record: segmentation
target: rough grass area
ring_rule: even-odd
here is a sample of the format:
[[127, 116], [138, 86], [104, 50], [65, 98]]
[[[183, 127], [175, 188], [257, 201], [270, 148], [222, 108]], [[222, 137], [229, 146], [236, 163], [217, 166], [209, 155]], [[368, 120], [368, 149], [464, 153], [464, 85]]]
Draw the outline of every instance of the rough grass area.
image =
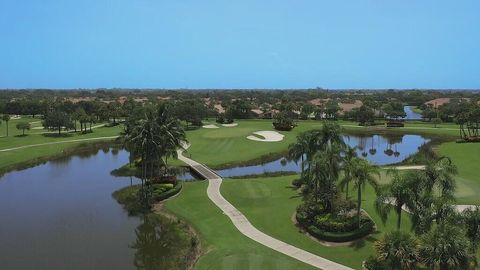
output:
[[[292, 218], [297, 207], [301, 202], [301, 198], [296, 190], [291, 187], [291, 181], [299, 176], [285, 176], [281, 177], [234, 180], [225, 180], [222, 186], [221, 191], [225, 198], [245, 214], [252, 224], [262, 231], [274, 237], [315, 254], [357, 269], [361, 269], [361, 262], [373, 253], [373, 243], [385, 233], [396, 229], [396, 216], [393, 211], [384, 225], [374, 209], [375, 194], [372, 188], [368, 186], [364, 191], [362, 208], [371, 216], [377, 227], [377, 231], [369, 236], [350, 245], [345, 246], [325, 247], [300, 231], [293, 222]], [[411, 224], [407, 213], [403, 213], [402, 218], [402, 230], [409, 231]], [[383, 174], [380, 182], [386, 183], [390, 180]], [[356, 192], [350, 191], [355, 196], [351, 199], [356, 200]]]
[[454, 163], [458, 168], [457, 185], [457, 196], [459, 204], [475, 204], [480, 205], [480, 143], [461, 143], [449, 142], [441, 145], [438, 149], [440, 154], [451, 158]]
[[[23, 121], [22, 120], [13, 120], [9, 121], [10, 133], [9, 137], [2, 137], [6, 129], [6, 124], [4, 121], [0, 126], [0, 150], [23, 146], [50, 143], [56, 143], [37, 146], [9, 151], [0, 151], [0, 174], [17, 169], [22, 169], [34, 166], [42, 163], [71, 153], [86, 145], [93, 144], [103, 141], [113, 141], [113, 139], [102, 139], [96, 140], [95, 138], [108, 137], [119, 135], [122, 128], [121, 126], [109, 127], [101, 127], [96, 129], [91, 133], [83, 134], [79, 133], [69, 133], [66, 137], [62, 136], [46, 136], [43, 134], [38, 134], [31, 133], [26, 136], [13, 136], [12, 130], [15, 130], [14, 126], [16, 121]], [[85, 139], [95, 139], [91, 141], [84, 141], [68, 142], [74, 140], [82, 140]], [[34, 121], [40, 121], [38, 118]]]
[[206, 254], [201, 257], [195, 266], [196, 270], [219, 269], [226, 270], [249, 269], [276, 269], [280, 270], [301, 269], [316, 269], [289, 257], [263, 246], [241, 234], [233, 225], [228, 217], [222, 213], [220, 209], [213, 204], [206, 195], [207, 181], [199, 181], [185, 183], [182, 192], [175, 198], [165, 203], [165, 208], [171, 212], [192, 224], [201, 237], [202, 245]]
[[21, 170], [36, 166], [49, 161], [64, 158], [70, 156], [73, 154], [86, 152], [97, 151], [102, 148], [108, 148], [112, 146], [119, 146], [113, 140], [97, 140], [90, 142], [83, 142], [69, 143], [68, 146], [60, 144], [42, 146], [40, 151], [34, 151], [27, 149], [18, 150], [9, 152], [0, 152], [0, 176], [8, 172], [15, 170]]

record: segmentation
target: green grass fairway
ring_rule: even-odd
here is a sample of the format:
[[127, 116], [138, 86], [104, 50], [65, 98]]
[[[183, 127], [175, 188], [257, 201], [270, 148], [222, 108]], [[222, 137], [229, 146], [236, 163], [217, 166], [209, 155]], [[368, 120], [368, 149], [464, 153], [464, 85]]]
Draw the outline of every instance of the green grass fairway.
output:
[[480, 143], [460, 143], [450, 142], [440, 145], [439, 150], [441, 154], [451, 158], [454, 163], [458, 168], [459, 174], [457, 177], [457, 196], [459, 204], [475, 204], [480, 205], [480, 198], [478, 194], [480, 194]]
[[6, 132], [6, 122], [2, 122], [0, 126], [0, 149], [4, 149], [37, 144], [57, 142], [65, 142], [65, 143], [37, 146], [29, 148], [19, 149], [7, 152], [0, 152], [0, 173], [13, 169], [20, 165], [32, 165], [39, 161], [45, 160], [48, 157], [59, 154], [70, 148], [89, 142], [68, 142], [66, 141], [88, 139], [102, 137], [107, 137], [119, 135], [123, 126], [107, 127], [101, 127], [93, 129], [93, 133], [82, 134], [69, 132], [60, 137], [45, 136], [44, 130], [34, 130], [26, 131], [26, 136], [17, 136], [22, 133], [14, 127], [20, 121], [37, 122], [33, 125], [39, 125], [41, 120], [37, 118], [22, 118], [20, 119], [13, 119], [9, 121], [9, 136], [5, 138]]
[[202, 240], [202, 248], [206, 254], [202, 256], [196, 264], [195, 269], [220, 269], [224, 270], [263, 269], [281, 269], [285, 270], [296, 269], [317, 269], [263, 246], [244, 236], [234, 227], [229, 218], [222, 213], [209, 199], [206, 194], [207, 182], [203, 181], [201, 182], [191, 182], [185, 184], [179, 196], [165, 203], [165, 208], [185, 220], [191, 223], [199, 233]]
[[[282, 177], [247, 179], [225, 180], [222, 185], [221, 191], [225, 198], [238, 208], [241, 212], [245, 214], [252, 224], [262, 231], [272, 236], [290, 244], [331, 260], [338, 262], [357, 269], [361, 269], [361, 264], [364, 259], [373, 254], [373, 249], [372, 245], [384, 232], [396, 230], [396, 215], [392, 212], [387, 222], [384, 226], [374, 209], [373, 202], [375, 195], [373, 189], [369, 186], [365, 190], [362, 208], [366, 210], [373, 219], [377, 225], [378, 232], [363, 240], [358, 241], [351, 246], [325, 247], [301, 233], [292, 221], [292, 217], [296, 208], [301, 202], [301, 198], [290, 186], [291, 180], [298, 176], [286, 176]], [[402, 215], [402, 230], [409, 230], [411, 225], [407, 214]], [[384, 182], [388, 180], [382, 175], [382, 181]]]
[[220, 165], [234, 164], [255, 159], [265, 155], [278, 153], [287, 150], [288, 145], [296, 140], [296, 135], [305, 130], [321, 127], [322, 122], [312, 121], [303, 123], [293, 130], [289, 132], [280, 132], [285, 136], [283, 141], [277, 142], [265, 142], [253, 141], [246, 138], [254, 132], [264, 130], [274, 130], [272, 126], [271, 120], [244, 120], [237, 121], [239, 125], [235, 127], [222, 127], [215, 129], [202, 128], [188, 132], [187, 137], [192, 145], [188, 150], [188, 154], [194, 159], [213, 167], [217, 167]]

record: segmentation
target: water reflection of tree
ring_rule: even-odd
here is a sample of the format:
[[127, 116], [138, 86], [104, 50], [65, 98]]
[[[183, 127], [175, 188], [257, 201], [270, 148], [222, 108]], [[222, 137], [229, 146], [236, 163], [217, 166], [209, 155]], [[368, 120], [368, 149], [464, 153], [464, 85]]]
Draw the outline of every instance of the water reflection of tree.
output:
[[109, 153], [110, 149], [113, 155], [117, 155], [122, 148], [115, 144], [100, 142], [102, 143], [89, 144], [85, 145], [81, 145], [73, 149], [64, 152], [62, 156], [57, 157], [50, 162], [57, 165], [64, 164], [70, 161], [73, 157], [77, 157], [80, 159], [87, 159], [98, 154], [100, 150], [104, 153]]
[[[397, 148], [397, 144], [399, 144], [401, 145], [403, 141], [403, 135], [393, 134], [389, 134], [391, 135], [386, 136], [387, 140], [387, 147], [385, 151], [383, 152], [388, 156], [392, 156], [393, 154], [396, 158], [397, 157], [401, 154], [400, 153]], [[394, 146], [395, 150], [396, 151], [392, 150], [392, 146]]]
[[371, 148], [369, 150], [370, 155], [372, 155], [372, 156], [376, 154], [377, 150], [374, 145], [374, 140], [375, 136], [374, 134], [371, 138]]
[[360, 136], [359, 138], [359, 142], [357, 146], [360, 151], [362, 151], [361, 155], [364, 157], [367, 157], [368, 155], [368, 154], [365, 150], [367, 146], [367, 141], [369, 137], [367, 136]]
[[135, 249], [134, 262], [134, 266], [138, 269], [146, 270], [179, 269], [184, 269], [188, 267], [188, 258], [193, 246], [193, 242], [184, 231], [177, 227], [181, 225], [164, 217], [157, 215], [145, 215], [143, 222], [135, 229], [136, 239], [130, 248]]

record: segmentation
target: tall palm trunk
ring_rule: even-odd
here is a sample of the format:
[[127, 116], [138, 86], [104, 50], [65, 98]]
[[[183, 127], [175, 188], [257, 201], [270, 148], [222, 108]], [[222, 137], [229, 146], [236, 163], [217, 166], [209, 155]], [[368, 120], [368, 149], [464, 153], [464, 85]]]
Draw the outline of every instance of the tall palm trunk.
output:
[[397, 230], [400, 230], [401, 224], [402, 207], [402, 205], [401, 204], [397, 204], [396, 208], [397, 216]]
[[357, 216], [358, 228], [360, 228], [360, 224], [361, 204], [362, 198], [361, 185], [360, 183], [358, 187], [357, 204]]
[[304, 165], [305, 167], [304, 160], [304, 156], [302, 153], [301, 158], [301, 172], [303, 176], [304, 170]]
[[349, 186], [349, 182], [347, 182], [346, 185], [346, 200], [348, 200]]

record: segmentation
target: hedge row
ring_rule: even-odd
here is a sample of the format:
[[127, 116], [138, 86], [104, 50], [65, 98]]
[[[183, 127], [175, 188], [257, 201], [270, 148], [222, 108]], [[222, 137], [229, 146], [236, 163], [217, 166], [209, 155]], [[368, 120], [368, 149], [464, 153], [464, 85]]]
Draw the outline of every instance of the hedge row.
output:
[[363, 222], [359, 228], [353, 231], [347, 232], [332, 232], [324, 231], [311, 224], [307, 224], [305, 220], [297, 217], [297, 221], [301, 226], [303, 228], [311, 235], [320, 240], [332, 242], [346, 242], [356, 240], [366, 236], [373, 232], [375, 227], [373, 221], [367, 222]]
[[172, 189], [169, 189], [169, 190], [159, 194], [156, 196], [154, 198], [155, 201], [161, 201], [169, 198], [177, 194], [181, 191], [183, 184], [182, 186], [182, 182], [179, 181]]

